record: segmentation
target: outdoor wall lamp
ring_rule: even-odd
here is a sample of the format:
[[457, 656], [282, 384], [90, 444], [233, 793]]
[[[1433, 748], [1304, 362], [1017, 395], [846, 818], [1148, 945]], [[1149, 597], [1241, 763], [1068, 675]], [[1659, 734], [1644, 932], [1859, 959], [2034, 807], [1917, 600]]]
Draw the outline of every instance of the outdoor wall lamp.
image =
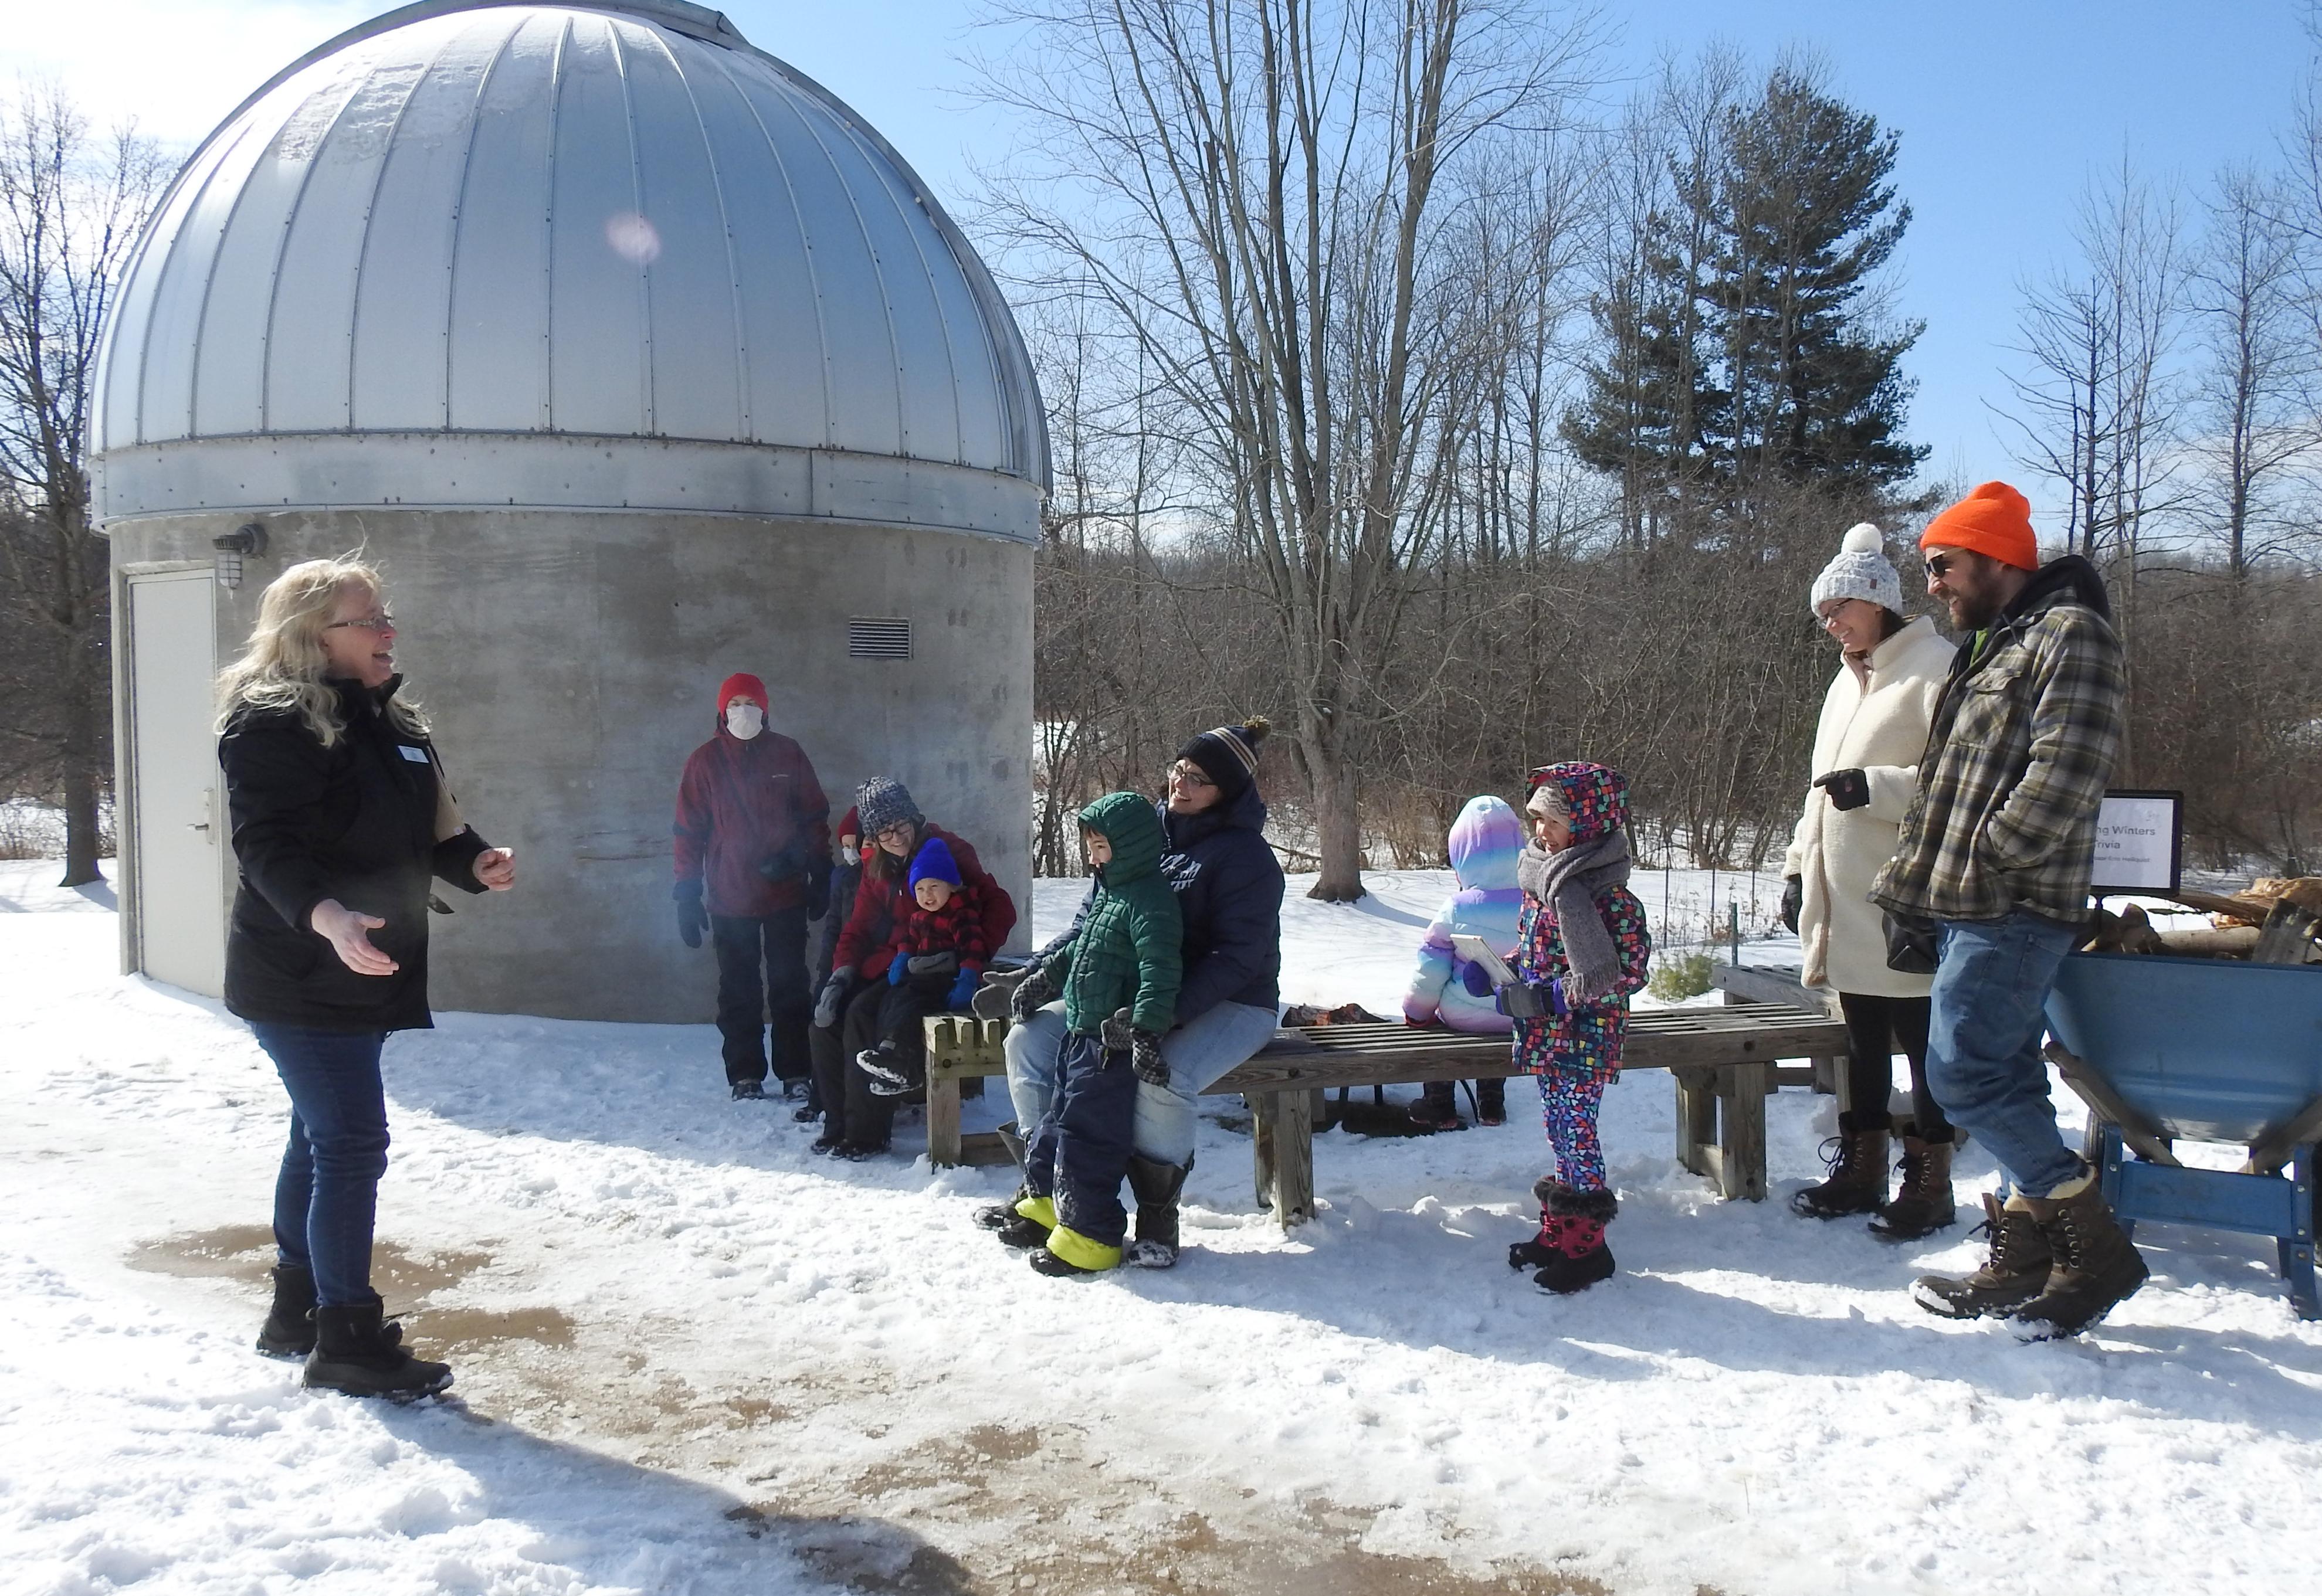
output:
[[251, 522], [233, 532], [213, 539], [215, 577], [218, 584], [229, 589], [237, 589], [242, 581], [244, 556], [262, 556], [268, 546], [267, 534], [261, 525]]

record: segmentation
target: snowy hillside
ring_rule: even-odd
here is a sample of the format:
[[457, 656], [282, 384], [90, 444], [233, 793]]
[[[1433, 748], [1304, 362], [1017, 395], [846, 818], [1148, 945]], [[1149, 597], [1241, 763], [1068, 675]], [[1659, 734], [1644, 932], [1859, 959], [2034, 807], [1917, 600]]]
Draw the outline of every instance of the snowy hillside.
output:
[[[1504, 1265], [1545, 1155], [1519, 1081], [1508, 1126], [1422, 1138], [1317, 1137], [1318, 1220], [1285, 1238], [1257, 1209], [1239, 1105], [1213, 1099], [1203, 1123], [1179, 1269], [1045, 1281], [969, 1222], [1013, 1172], [817, 1160], [782, 1106], [727, 1101], [712, 1030], [456, 1016], [387, 1050], [394, 1160], [381, 1191], [381, 1286], [420, 1344], [455, 1363], [459, 1402], [403, 1409], [302, 1394], [296, 1368], [251, 1354], [285, 1100], [249, 1035], [209, 1002], [118, 974], [109, 893], [53, 890], [54, 864], [7, 863], [0, 883], [0, 1589], [30, 1596], [100, 1591], [1183, 1592], [2032, 1592], [2289, 1591], [2308, 1583], [2322, 1464], [2322, 1327], [2294, 1321], [2261, 1242], [2148, 1227], [2153, 1283], [2081, 1342], [2024, 1347], [2000, 1327], [1933, 1321], [1905, 1297], [1913, 1272], [1972, 1259], [1966, 1224], [1930, 1243], [1891, 1248], [1852, 1224], [1794, 1219], [1782, 1199], [1818, 1172], [1830, 1099], [1786, 1091], [1769, 1108], [1774, 1201], [1724, 1205], [1674, 1165], [1669, 1081], [1641, 1072], [1610, 1092], [1604, 1137], [1624, 1207], [1611, 1236], [1623, 1273], [1577, 1300], [1550, 1300]], [[1285, 997], [1394, 1010], [1410, 949], [1449, 877], [1410, 871], [1350, 907], [1290, 899]], [[1669, 882], [1671, 910], [1706, 918], [1705, 877]], [[1035, 918], [1053, 930], [1078, 888], [1043, 882]], [[1989, 1161], [1969, 1150], [1965, 1179], [1988, 1188]]]

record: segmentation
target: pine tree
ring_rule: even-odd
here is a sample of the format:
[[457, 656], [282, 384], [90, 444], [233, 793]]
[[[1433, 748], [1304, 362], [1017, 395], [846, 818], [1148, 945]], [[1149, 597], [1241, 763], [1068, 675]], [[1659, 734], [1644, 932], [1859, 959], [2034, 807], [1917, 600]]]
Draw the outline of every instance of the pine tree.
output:
[[1586, 464], [1623, 477], [1624, 497], [1706, 494], [1712, 508], [1742, 509], [1756, 487], [1811, 487], [1849, 496], [1890, 490], [1908, 478], [1928, 451], [1901, 438], [1912, 384], [1899, 367], [1924, 324], [1883, 326], [1876, 280], [1911, 219], [1892, 182], [1898, 137], [1821, 90], [1809, 74], [1787, 66], [1773, 70], [1755, 100], [1723, 111], [1714, 140], [1696, 157], [1670, 160], [1665, 200], [1648, 215], [1630, 264], [1594, 302], [1601, 344], [1582, 402], [1564, 419], [1563, 433]]

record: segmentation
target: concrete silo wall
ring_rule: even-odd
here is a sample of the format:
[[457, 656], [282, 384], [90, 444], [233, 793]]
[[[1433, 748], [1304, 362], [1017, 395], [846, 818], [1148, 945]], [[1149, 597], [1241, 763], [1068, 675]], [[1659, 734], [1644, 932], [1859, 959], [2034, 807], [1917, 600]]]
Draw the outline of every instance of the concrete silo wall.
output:
[[[1031, 550], [1014, 542], [938, 531], [737, 517], [536, 512], [344, 512], [261, 516], [270, 543], [236, 591], [221, 594], [217, 661], [187, 662], [208, 670], [240, 652], [265, 584], [295, 561], [361, 548], [386, 569], [407, 686], [425, 703], [462, 808], [485, 836], [519, 850], [521, 887], [485, 900], [448, 893], [456, 913], [434, 920], [432, 997], [438, 1008], [598, 1019], [697, 1023], [710, 1017], [716, 980], [710, 953], [678, 943], [670, 903], [672, 808], [683, 758], [714, 731], [714, 688], [727, 672], [751, 670], [769, 685], [771, 725], [804, 745], [838, 816], [864, 776], [900, 775], [933, 820], [966, 837], [1019, 903], [1018, 949], [1028, 938], [1032, 648]], [[249, 521], [248, 515], [191, 515], [129, 522], [112, 528], [115, 566], [209, 557], [211, 539]], [[910, 660], [850, 658], [850, 617], [908, 618], [913, 632]]]

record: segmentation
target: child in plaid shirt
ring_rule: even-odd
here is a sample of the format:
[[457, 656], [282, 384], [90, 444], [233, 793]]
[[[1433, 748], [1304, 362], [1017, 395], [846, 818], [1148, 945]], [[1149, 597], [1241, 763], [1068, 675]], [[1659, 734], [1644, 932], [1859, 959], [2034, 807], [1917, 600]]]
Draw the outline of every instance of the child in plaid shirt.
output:
[[974, 890], [964, 886], [961, 874], [944, 840], [932, 836], [914, 853], [908, 879], [917, 906], [894, 934], [887, 973], [888, 988], [879, 1008], [879, 1044], [856, 1057], [874, 1096], [899, 1096], [918, 1089], [924, 1081], [923, 1017], [930, 1012], [967, 1008], [991, 955], [983, 939], [982, 903]]

